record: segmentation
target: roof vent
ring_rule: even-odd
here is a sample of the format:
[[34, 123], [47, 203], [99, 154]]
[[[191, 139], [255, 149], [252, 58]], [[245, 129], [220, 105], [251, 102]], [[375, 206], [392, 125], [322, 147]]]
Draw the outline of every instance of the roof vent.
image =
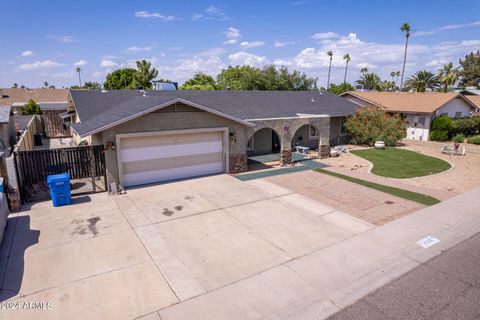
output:
[[138, 90], [142, 93], [143, 97], [148, 97], [148, 95], [147, 91], [146, 91], [142, 89], [143, 90]]
[[102, 89], [101, 93], [108, 93], [108, 91], [104, 89]]
[[315, 98], [313, 97], [311, 97], [311, 102], [315, 102]]

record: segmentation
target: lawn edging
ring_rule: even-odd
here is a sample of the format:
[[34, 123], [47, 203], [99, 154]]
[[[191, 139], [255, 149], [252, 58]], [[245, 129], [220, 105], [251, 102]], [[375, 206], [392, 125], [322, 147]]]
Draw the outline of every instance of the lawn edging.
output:
[[441, 201], [433, 197], [423, 194], [415, 192], [393, 187], [380, 184], [368, 181], [338, 173], [323, 169], [314, 169], [316, 172], [329, 175], [335, 177], [342, 179], [370, 188], [396, 196], [401, 198], [423, 204], [427, 206], [431, 206], [440, 203]]

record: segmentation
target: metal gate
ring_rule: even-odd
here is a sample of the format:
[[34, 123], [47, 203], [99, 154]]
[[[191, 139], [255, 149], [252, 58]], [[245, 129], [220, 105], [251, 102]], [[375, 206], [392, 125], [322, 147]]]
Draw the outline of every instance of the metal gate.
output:
[[75, 179], [92, 179], [93, 193], [96, 189], [95, 178], [104, 177], [105, 188], [106, 186], [106, 170], [103, 144], [95, 146], [75, 147], [43, 150], [17, 151], [15, 154], [19, 180], [19, 186], [22, 198], [28, 200], [35, 193], [39, 193], [48, 189], [46, 181], [48, 175], [57, 174], [68, 172], [72, 180]]

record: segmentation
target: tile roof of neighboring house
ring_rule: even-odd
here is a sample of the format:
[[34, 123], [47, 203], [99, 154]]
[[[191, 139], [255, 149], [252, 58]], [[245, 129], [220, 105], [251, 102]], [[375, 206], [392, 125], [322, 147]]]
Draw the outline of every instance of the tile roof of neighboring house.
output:
[[11, 107], [9, 106], [0, 106], [0, 123], [8, 123], [10, 119], [11, 109]]
[[68, 89], [49, 89], [45, 88], [37, 89], [4, 88], [0, 89], [0, 105], [6, 105], [11, 106], [15, 103], [25, 103], [32, 98], [36, 103], [56, 102], [61, 102], [66, 103], [68, 100]]
[[385, 109], [389, 111], [425, 113], [432, 113], [451, 100], [458, 97], [468, 102], [466, 103], [473, 104], [462, 95], [458, 93], [423, 92], [412, 93], [410, 92], [379, 92], [357, 91], [351, 91], [341, 95], [344, 96], [348, 94]]
[[148, 91], [148, 96], [143, 96], [142, 92], [134, 90], [128, 90], [110, 91], [103, 93], [101, 91], [71, 90], [71, 95], [81, 122], [73, 125], [74, 129], [82, 136], [88, 135], [102, 130], [126, 119], [130, 119], [157, 108], [161, 105], [167, 105], [179, 100], [184, 102], [203, 107], [213, 112], [242, 121], [257, 119], [294, 117], [298, 117], [298, 114], [345, 116], [354, 113], [358, 106], [331, 93], [325, 93], [301, 91], [185, 91]]
[[477, 108], [480, 108], [480, 95], [464, 95], [465, 99], [466, 98], [474, 104], [475, 104]]

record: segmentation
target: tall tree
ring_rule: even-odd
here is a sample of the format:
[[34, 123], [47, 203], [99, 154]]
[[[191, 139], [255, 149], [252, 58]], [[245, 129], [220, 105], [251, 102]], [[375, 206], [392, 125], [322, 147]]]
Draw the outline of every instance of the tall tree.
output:
[[192, 79], [187, 80], [180, 88], [180, 90], [214, 90], [216, 89], [216, 85], [215, 81], [212, 76], [209, 75], [201, 72], [197, 72]]
[[331, 84], [329, 89], [328, 91], [337, 95], [350, 91], [354, 91], [355, 90], [353, 86], [349, 83], [342, 83], [338, 85], [335, 84]]
[[237, 90], [270, 90], [274, 91], [278, 90], [287, 91], [299, 91], [318, 90], [317, 85], [317, 78], [311, 78], [306, 76], [306, 74], [295, 70], [291, 72], [286, 68], [281, 68], [277, 69], [274, 65], [270, 65], [263, 68], [258, 68], [251, 66], [231, 66], [221, 71], [217, 77], [216, 88], [220, 90], [228, 89]]
[[76, 72], [78, 73], [79, 85], [81, 87], [82, 87], [81, 76], [81, 69], [80, 67], [76, 67]]
[[459, 62], [461, 68], [459, 72], [460, 80], [460, 85], [465, 86], [476, 86], [480, 85], [480, 49], [479, 51], [470, 53], [465, 56], [464, 59], [460, 59]]
[[92, 82], [86, 81], [83, 86], [75, 85], [73, 85], [69, 88], [72, 89], [85, 89], [90, 90], [88, 89], [95, 90], [100, 90], [102, 87], [100, 83], [96, 82]]
[[31, 99], [23, 106], [22, 111], [22, 115], [41, 115], [42, 113], [41, 109], [39, 104], [32, 99]]
[[346, 62], [345, 69], [344, 79], [344, 83], [346, 83], [347, 74], [349, 61], [351, 60], [351, 58], [349, 54], [347, 52], [343, 57], [343, 58]]
[[398, 87], [398, 78], [400, 77], [401, 73], [402, 72], [398, 71], [395, 73], [396, 78], [395, 81], [395, 86]]
[[48, 84], [49, 85], [47, 81], [44, 82], [44, 87], [47, 88], [48, 88]]
[[417, 72], [408, 79], [405, 82], [404, 88], [409, 91], [418, 92], [424, 92], [428, 90], [434, 90], [438, 88], [440, 84], [437, 76], [430, 72], [426, 70], [422, 70]]
[[12, 87], [13, 88], [18, 88], [18, 84], [16, 83], [14, 83]]
[[368, 72], [368, 68], [367, 67], [363, 67], [360, 69], [360, 73], [365, 74], [369, 73]]
[[453, 68], [453, 66], [451, 62], [443, 65], [442, 68], [438, 70], [438, 74], [437, 76], [439, 80], [442, 84], [443, 86], [444, 92], [447, 92], [449, 86], [450, 86], [454, 85], [457, 81], [459, 77], [459, 75], [458, 68]]
[[329, 67], [328, 71], [327, 84], [326, 88], [328, 91], [330, 83], [331, 68], [333, 56], [333, 52], [330, 50], [326, 53], [329, 57]]
[[126, 68], [124, 69], [119, 69], [112, 72], [107, 75], [104, 84], [104, 88], [108, 90], [134, 89], [136, 89], [137, 85], [135, 79], [135, 75], [137, 72], [137, 70], [132, 68]]
[[397, 72], [393, 71], [390, 73], [390, 75], [392, 78], [392, 82], [394, 82], [394, 80], [396, 73]]
[[408, 46], [408, 42], [410, 34], [411, 28], [409, 23], [403, 23], [401, 27], [400, 28], [401, 32], [404, 32], [405, 34], [406, 39], [404, 53], [403, 65], [402, 69], [400, 87], [400, 91], [403, 87], [403, 82], [405, 70], [407, 55]]
[[363, 85], [365, 89], [372, 90], [376, 90], [380, 91], [384, 89], [384, 85], [380, 77], [375, 73], [363, 73], [360, 79], [355, 82], [358, 84]]
[[140, 60], [142, 61], [136, 61], [137, 69], [137, 71], [134, 76], [136, 82], [138, 86], [144, 89], [151, 89], [152, 87], [152, 82], [150, 82], [158, 76], [158, 72], [159, 71], [154, 68], [152, 68], [151, 62], [144, 60]]

